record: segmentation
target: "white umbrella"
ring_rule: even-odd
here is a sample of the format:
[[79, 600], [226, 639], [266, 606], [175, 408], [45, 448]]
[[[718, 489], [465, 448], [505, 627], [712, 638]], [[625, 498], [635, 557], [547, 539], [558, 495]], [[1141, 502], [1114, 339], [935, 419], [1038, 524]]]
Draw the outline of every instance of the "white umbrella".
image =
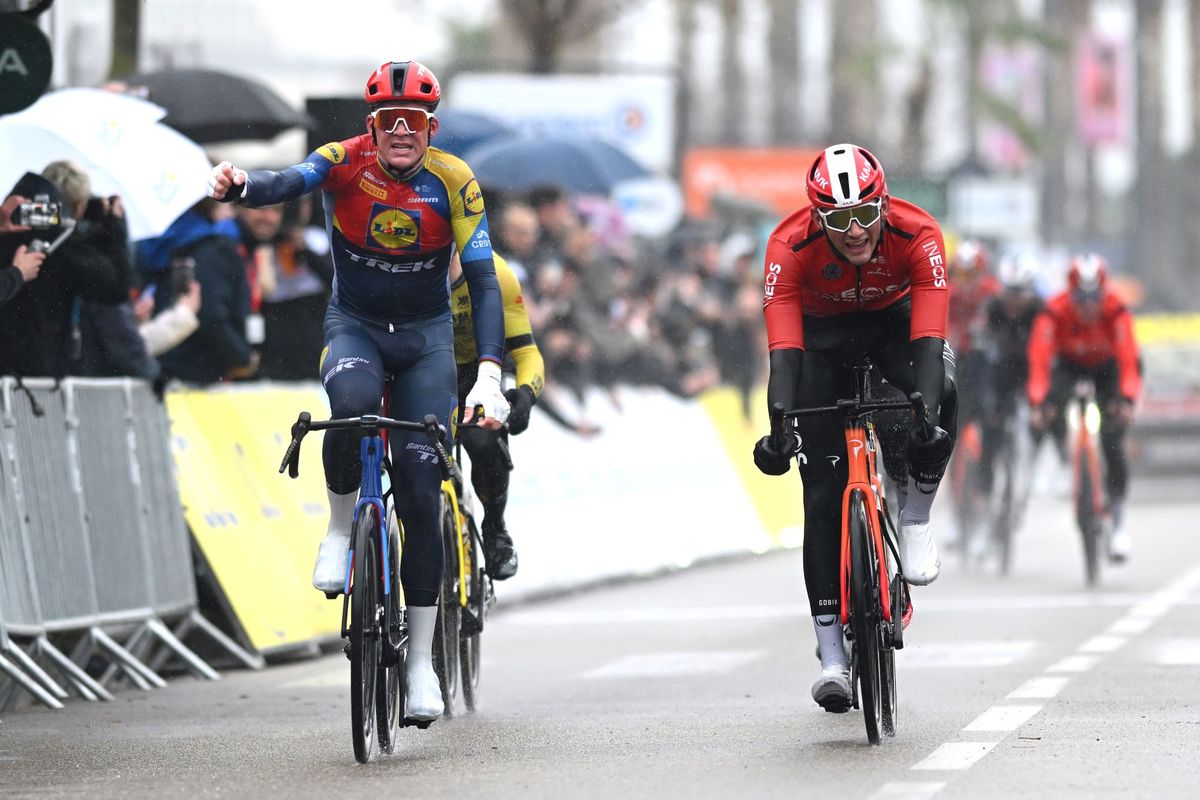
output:
[[190, 206], [203, 197], [211, 163], [201, 147], [174, 130], [156, 121], [166, 114], [161, 107], [130, 96], [99, 90], [69, 89], [47, 94], [25, 111], [0, 118], [0, 151], [11, 154], [0, 165], [0, 192], [6, 192], [27, 171], [39, 172], [51, 161], [71, 158], [88, 171], [96, 195], [120, 194], [126, 208], [131, 239], [155, 237]]

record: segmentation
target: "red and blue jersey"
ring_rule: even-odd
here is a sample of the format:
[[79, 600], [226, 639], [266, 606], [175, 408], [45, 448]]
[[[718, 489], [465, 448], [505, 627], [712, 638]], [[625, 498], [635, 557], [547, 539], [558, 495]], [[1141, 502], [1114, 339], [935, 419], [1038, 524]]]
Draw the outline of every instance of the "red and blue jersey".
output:
[[470, 291], [475, 332], [480, 359], [503, 361], [503, 305], [496, 277], [487, 219], [480, 187], [465, 161], [431, 146], [418, 173], [400, 182], [381, 165], [370, 133], [322, 146], [298, 164], [278, 172], [256, 171], [249, 173], [243, 200], [248, 206], [262, 206], [286, 201], [320, 188], [336, 271], [331, 304], [344, 312], [377, 324], [423, 320], [450, 313], [448, 269], [451, 257], [457, 248]]

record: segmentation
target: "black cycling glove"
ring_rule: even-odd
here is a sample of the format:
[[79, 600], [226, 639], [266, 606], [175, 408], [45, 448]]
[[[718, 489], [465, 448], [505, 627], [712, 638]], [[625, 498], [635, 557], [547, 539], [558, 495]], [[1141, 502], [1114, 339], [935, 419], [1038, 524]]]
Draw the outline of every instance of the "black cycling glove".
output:
[[947, 431], [939, 426], [932, 426], [932, 434], [928, 439], [924, 438], [920, 425], [914, 424], [910, 431], [908, 451], [909, 472], [918, 483], [935, 484], [941, 480], [953, 450], [954, 442]]
[[509, 432], [514, 435], [519, 434], [526, 430], [529, 424], [531, 411], [535, 401], [532, 389], [526, 385], [521, 386], [507, 390], [504, 395], [510, 406], [510, 413], [507, 421]]
[[776, 447], [771, 436], [763, 436], [755, 445], [753, 451], [754, 462], [757, 468], [766, 475], [782, 475], [790, 471], [792, 454], [787, 446], [781, 449]]

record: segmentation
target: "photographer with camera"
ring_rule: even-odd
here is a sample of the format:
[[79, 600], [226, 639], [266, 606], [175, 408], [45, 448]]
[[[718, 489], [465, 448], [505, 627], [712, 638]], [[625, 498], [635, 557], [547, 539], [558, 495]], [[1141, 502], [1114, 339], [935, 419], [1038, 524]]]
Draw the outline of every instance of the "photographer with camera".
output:
[[82, 344], [76, 300], [118, 304], [127, 300], [130, 271], [124, 220], [116, 203], [116, 217], [94, 225], [75, 227], [88, 205], [90, 183], [82, 170], [70, 164], [71, 180], [62, 180], [69, 192], [43, 175], [27, 172], [9, 194], [34, 200], [14, 205], [16, 211], [5, 217], [8, 224], [28, 226], [28, 230], [4, 235], [0, 240], [0, 258], [4, 258], [3, 245], [12, 245], [14, 257], [23, 245], [27, 253], [46, 248], [37, 279], [24, 288], [12, 300], [0, 308], [0, 373], [25, 377], [43, 376], [60, 377], [69, 373]]
[[30, 201], [18, 194], [10, 194], [0, 206], [0, 264], [10, 265], [0, 269], [0, 307], [15, 297], [25, 284], [35, 279], [45, 258], [45, 253], [38, 249], [30, 249], [28, 245], [9, 241], [5, 234], [29, 231], [29, 225], [19, 224], [20, 220], [29, 216], [32, 210]]

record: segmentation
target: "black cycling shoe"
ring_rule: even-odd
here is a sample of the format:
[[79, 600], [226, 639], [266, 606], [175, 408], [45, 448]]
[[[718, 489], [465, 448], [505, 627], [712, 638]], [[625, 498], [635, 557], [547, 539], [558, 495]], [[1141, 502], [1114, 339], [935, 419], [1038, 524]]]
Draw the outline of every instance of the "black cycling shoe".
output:
[[485, 525], [483, 532], [483, 547], [487, 574], [495, 581], [506, 580], [516, 574], [518, 567], [518, 556], [510, 536], [504, 528], [492, 529]]

